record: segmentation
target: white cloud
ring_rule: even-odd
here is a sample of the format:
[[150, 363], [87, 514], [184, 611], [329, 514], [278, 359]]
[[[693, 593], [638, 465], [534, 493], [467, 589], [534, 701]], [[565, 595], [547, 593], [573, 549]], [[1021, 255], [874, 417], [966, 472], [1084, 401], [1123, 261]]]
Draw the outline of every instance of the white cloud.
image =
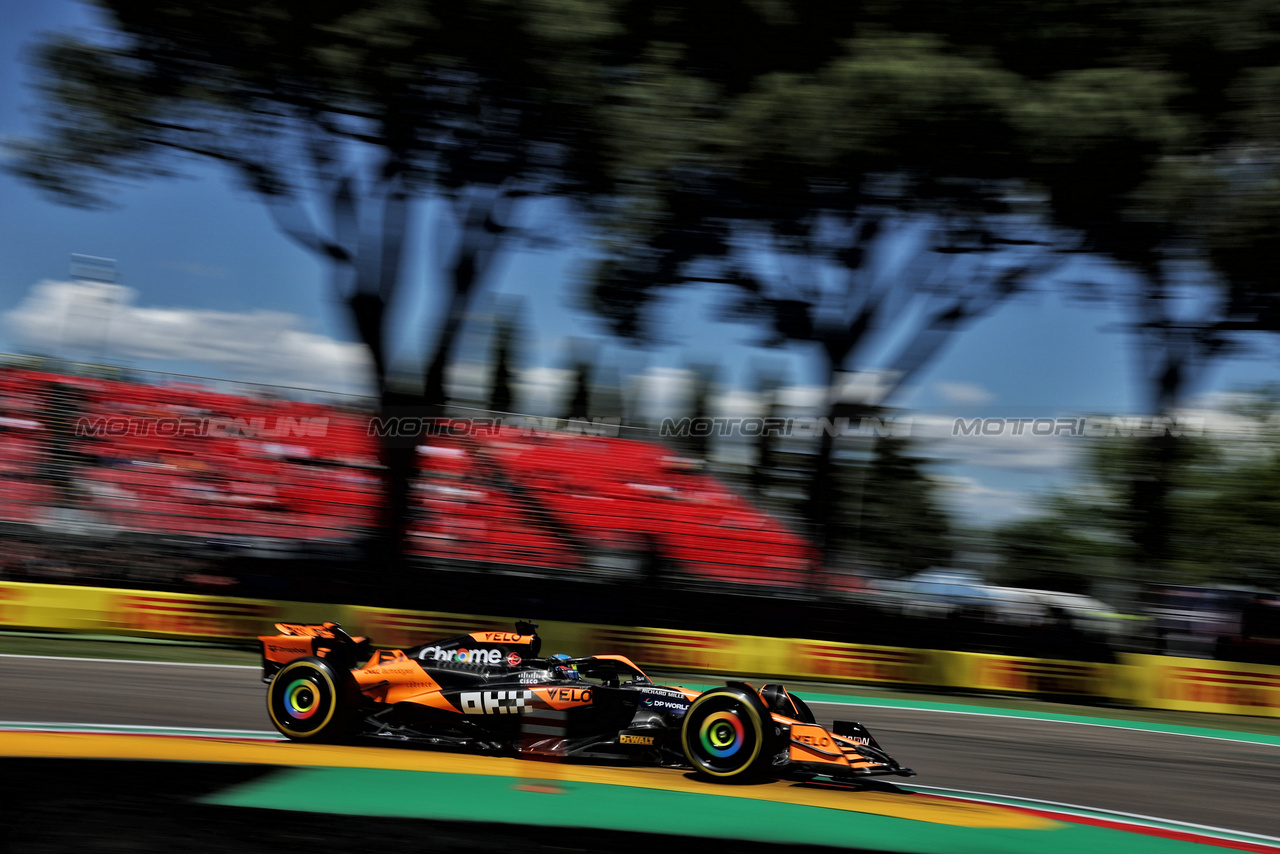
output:
[[788, 386], [778, 389], [777, 398], [782, 411], [786, 414], [793, 415], [803, 414], [807, 415], [825, 412], [825, 402], [827, 395], [827, 389], [817, 386]]
[[372, 392], [370, 360], [363, 345], [340, 341], [306, 330], [300, 317], [285, 312], [259, 311], [244, 313], [188, 308], [145, 308], [134, 305], [138, 293], [134, 289], [112, 284], [45, 280], [35, 285], [19, 305], [4, 314], [4, 320], [16, 337], [32, 350], [62, 356], [72, 353], [98, 358], [142, 361], [141, 367], [163, 367], [163, 363], [177, 362], [206, 364], [210, 373], [228, 379], [365, 394]]
[[1089, 443], [1087, 439], [1065, 435], [1035, 435], [1028, 429], [1017, 435], [1011, 430], [1005, 430], [995, 435], [983, 435], [979, 430], [965, 436], [956, 429], [958, 418], [939, 415], [912, 415], [910, 434], [921, 451], [931, 457], [954, 464], [1029, 471], [1038, 470], [1060, 470], [1065, 473], [1076, 465], [1078, 453]]
[[1025, 492], [999, 489], [988, 486], [973, 478], [953, 476], [940, 476], [935, 478], [942, 488], [942, 497], [956, 515], [986, 526], [994, 526], [1020, 518], [1035, 515], [1041, 511], [1033, 496]]
[[1178, 418], [1190, 419], [1201, 426], [1206, 433], [1212, 436], [1248, 439], [1256, 439], [1270, 431], [1274, 434], [1278, 425], [1276, 417], [1272, 415], [1265, 421], [1258, 417], [1268, 406], [1267, 401], [1256, 393], [1235, 391], [1209, 393], [1192, 400], [1188, 406], [1176, 413]]
[[963, 382], [939, 382], [935, 386], [940, 396], [948, 403], [967, 405], [978, 405], [990, 402], [995, 398], [994, 394], [978, 384]]
[[637, 379], [638, 385], [636, 392], [639, 403], [649, 418], [660, 418], [688, 414], [687, 411], [692, 393], [695, 376], [692, 370], [664, 367], [651, 367]]
[[541, 416], [547, 416], [559, 414], [574, 377], [573, 370], [549, 367], [537, 367], [520, 371], [516, 387], [516, 397], [519, 407], [524, 413]]
[[741, 418], [758, 417], [763, 415], [761, 398], [759, 394], [739, 389], [730, 388], [712, 398], [711, 407], [715, 415], [726, 417], [736, 417]]

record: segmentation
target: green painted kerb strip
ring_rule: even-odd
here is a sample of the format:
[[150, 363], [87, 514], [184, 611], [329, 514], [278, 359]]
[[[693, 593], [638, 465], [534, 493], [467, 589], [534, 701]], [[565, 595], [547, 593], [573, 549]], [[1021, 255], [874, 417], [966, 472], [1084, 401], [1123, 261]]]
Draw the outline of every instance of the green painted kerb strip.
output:
[[1048, 830], [1014, 830], [959, 827], [768, 801], [577, 782], [560, 783], [560, 793], [523, 791], [516, 778], [385, 770], [314, 768], [288, 770], [202, 798], [202, 802], [217, 805], [352, 815], [556, 827], [628, 831], [731, 840], [737, 839], [927, 854], [1044, 854], [1204, 854], [1211, 846], [1067, 823]]

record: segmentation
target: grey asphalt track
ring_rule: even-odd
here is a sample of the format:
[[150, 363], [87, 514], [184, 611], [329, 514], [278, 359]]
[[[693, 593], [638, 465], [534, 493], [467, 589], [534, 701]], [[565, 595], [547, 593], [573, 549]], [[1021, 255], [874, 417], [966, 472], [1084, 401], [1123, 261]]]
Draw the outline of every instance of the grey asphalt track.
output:
[[[920, 774], [909, 783], [1076, 804], [1280, 837], [1280, 747], [1007, 717], [987, 717], [914, 710], [811, 703], [819, 721], [828, 724], [835, 718], [862, 720], [891, 755]], [[270, 731], [265, 708], [265, 690], [256, 668], [0, 656], [0, 721], [115, 724]]]

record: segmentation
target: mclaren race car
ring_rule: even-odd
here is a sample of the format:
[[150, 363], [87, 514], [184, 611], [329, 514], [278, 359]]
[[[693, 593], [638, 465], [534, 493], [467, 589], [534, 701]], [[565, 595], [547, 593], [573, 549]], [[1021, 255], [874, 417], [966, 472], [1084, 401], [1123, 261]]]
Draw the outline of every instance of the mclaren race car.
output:
[[372, 650], [367, 638], [352, 637], [335, 622], [313, 625], [276, 623], [277, 635], [260, 637], [268, 711], [274, 726], [288, 739], [313, 742], [346, 740], [403, 742], [484, 753], [681, 767], [720, 781], [819, 775], [847, 779], [878, 775], [914, 776], [884, 752], [862, 724], [838, 720], [831, 729], [818, 725], [805, 702], [776, 683], [756, 690], [743, 681], [701, 692], [654, 684], [635, 663], [620, 655], [539, 657], [541, 642], [532, 623], [517, 623], [515, 633], [478, 631], [405, 649]]

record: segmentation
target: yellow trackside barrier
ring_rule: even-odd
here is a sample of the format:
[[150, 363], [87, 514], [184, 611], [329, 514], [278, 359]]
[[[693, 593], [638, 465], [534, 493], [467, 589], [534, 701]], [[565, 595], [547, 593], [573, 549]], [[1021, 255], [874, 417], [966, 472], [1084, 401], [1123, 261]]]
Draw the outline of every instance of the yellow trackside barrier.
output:
[[[1162, 709], [1280, 717], [1280, 667], [1128, 654], [1117, 664], [1048, 660], [1010, 656], [848, 644], [792, 638], [768, 638], [690, 631], [545, 621], [539, 625], [545, 654], [619, 653], [630, 657], [643, 668], [754, 677], [929, 687], [1033, 696], [1078, 696]], [[513, 618], [407, 610], [10, 582], [0, 584], [0, 627], [186, 639], [250, 640], [271, 632], [274, 622], [315, 623], [335, 619], [354, 635], [367, 635], [379, 647], [406, 647], [475, 630], [511, 631]]]
[[1134, 705], [1164, 709], [1229, 714], [1280, 717], [1280, 667], [1234, 663], [1221, 661], [1142, 655], [1125, 655], [1124, 659], [1139, 674], [1129, 699]]
[[2, 583], [0, 587], [0, 627], [182, 639], [209, 638], [220, 640], [248, 640], [270, 631], [273, 623], [285, 619], [292, 621], [319, 621], [335, 610], [333, 606], [248, 599], [57, 585], [18, 583]]
[[784, 655], [779, 643], [774, 639], [681, 630], [591, 625], [586, 627], [583, 652], [607, 652], [625, 655], [645, 669], [697, 672], [717, 672], [733, 675], [775, 673]]
[[819, 681], [854, 682], [909, 686], [939, 684], [938, 655], [937, 651], [793, 639], [782, 642], [788, 646], [788, 653], [775, 671], [775, 675]]
[[273, 623], [285, 618], [286, 608], [284, 603], [255, 600], [159, 593], [124, 591], [112, 591], [109, 595], [109, 607], [106, 630], [112, 633], [159, 637], [234, 639], [253, 637], [255, 632], [262, 632]]
[[938, 657], [941, 674], [938, 684], [949, 688], [999, 693], [1102, 698], [1114, 698], [1114, 687], [1117, 683], [1117, 664], [1050, 660], [976, 653], [939, 651], [932, 653]]
[[0, 586], [0, 628], [45, 628], [81, 632], [105, 631], [104, 625], [110, 610], [107, 600], [111, 592], [99, 588], [25, 583], [5, 583]]

